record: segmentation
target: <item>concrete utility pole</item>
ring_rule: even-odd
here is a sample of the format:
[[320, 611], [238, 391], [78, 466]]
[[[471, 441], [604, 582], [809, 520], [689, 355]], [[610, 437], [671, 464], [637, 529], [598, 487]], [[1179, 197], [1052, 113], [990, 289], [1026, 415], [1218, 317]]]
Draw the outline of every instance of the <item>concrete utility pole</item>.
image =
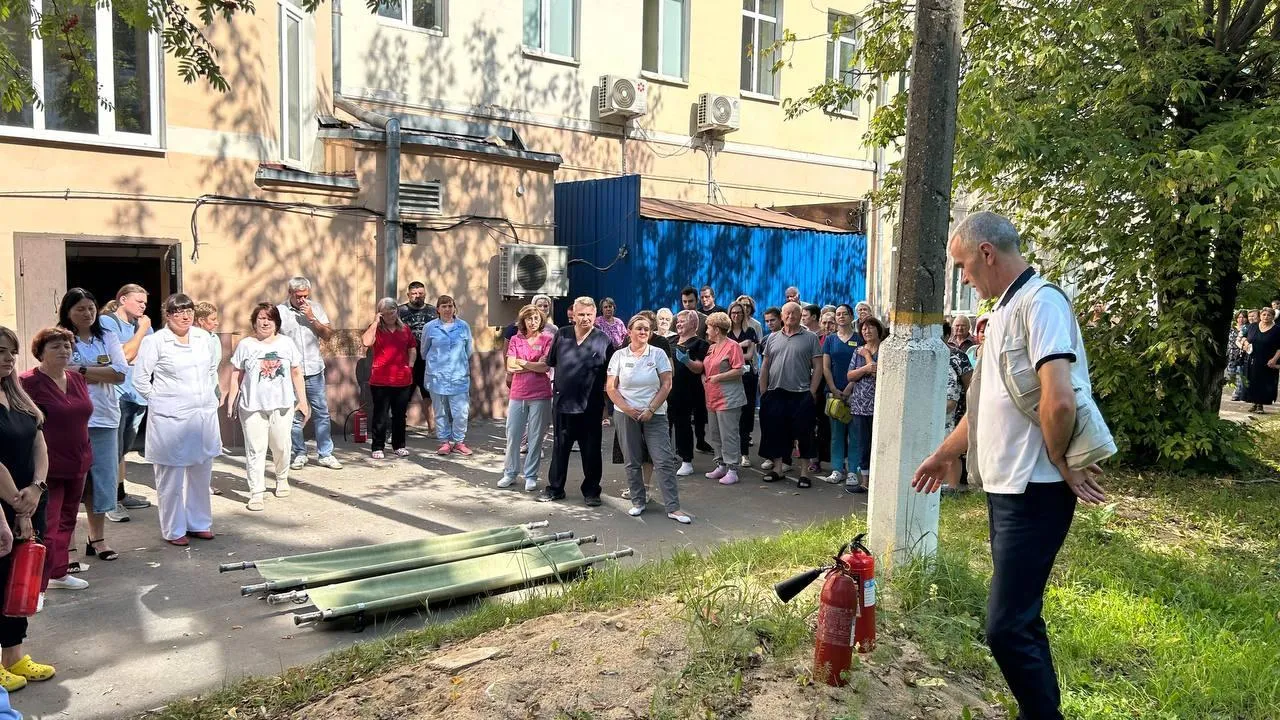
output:
[[933, 555], [937, 548], [939, 495], [919, 495], [909, 486], [916, 467], [942, 440], [949, 353], [941, 334], [955, 134], [963, 0], [920, 0], [916, 5], [915, 31], [906, 132], [897, 270], [892, 291], [891, 332], [879, 352], [869, 513], [870, 548], [889, 568], [912, 557]]

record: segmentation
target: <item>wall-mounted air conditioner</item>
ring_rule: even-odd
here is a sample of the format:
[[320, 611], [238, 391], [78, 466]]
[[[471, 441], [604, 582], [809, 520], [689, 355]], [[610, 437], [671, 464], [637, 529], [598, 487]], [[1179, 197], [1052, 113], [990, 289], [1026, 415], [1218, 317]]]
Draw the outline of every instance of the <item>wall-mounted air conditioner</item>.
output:
[[647, 96], [648, 86], [647, 81], [612, 75], [600, 76], [598, 103], [598, 114], [601, 119], [614, 118], [624, 119], [645, 114], [647, 110]]
[[500, 246], [499, 261], [499, 278], [500, 294], [505, 297], [527, 297], [539, 294], [545, 294], [555, 298], [568, 296], [568, 278], [567, 274], [568, 248], [563, 246], [528, 244], [505, 244]]
[[699, 133], [708, 132], [728, 132], [737, 130], [740, 126], [740, 100], [736, 97], [707, 93], [699, 94], [697, 110], [697, 129]]

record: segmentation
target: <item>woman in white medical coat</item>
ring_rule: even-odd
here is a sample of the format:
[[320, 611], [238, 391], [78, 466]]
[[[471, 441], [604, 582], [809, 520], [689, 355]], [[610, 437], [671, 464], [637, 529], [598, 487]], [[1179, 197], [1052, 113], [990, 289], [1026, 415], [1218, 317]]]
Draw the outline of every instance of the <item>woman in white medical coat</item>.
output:
[[144, 456], [154, 467], [162, 535], [168, 543], [179, 546], [188, 546], [188, 538], [213, 539], [210, 488], [213, 459], [220, 454], [221, 445], [214, 378], [218, 359], [211, 350], [208, 333], [194, 326], [194, 303], [187, 295], [179, 293], [169, 296], [164, 305], [166, 327], [143, 340], [134, 364], [134, 386], [149, 403]]

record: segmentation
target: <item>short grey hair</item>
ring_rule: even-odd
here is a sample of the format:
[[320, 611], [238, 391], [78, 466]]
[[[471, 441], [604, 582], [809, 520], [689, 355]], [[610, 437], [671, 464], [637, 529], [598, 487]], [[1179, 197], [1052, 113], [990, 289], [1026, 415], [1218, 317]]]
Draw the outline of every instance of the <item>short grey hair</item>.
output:
[[588, 296], [580, 296], [574, 300], [573, 306], [575, 307], [581, 306], [586, 307], [596, 308], [596, 303], [594, 299]]
[[693, 316], [693, 320], [695, 323], [695, 327], [701, 325], [701, 319], [698, 313], [693, 310], [682, 310], [674, 316], [677, 320], [682, 317], [686, 317], [686, 322], [688, 322], [687, 316]]
[[960, 223], [952, 234], [952, 238], [967, 247], [974, 248], [984, 242], [990, 243], [995, 249], [1003, 253], [1017, 253], [1020, 249], [1020, 236], [1012, 222], [999, 214], [988, 211], [981, 211], [968, 216]]
[[545, 294], [537, 294], [532, 298], [531, 303], [535, 305], [541, 300], [545, 300], [549, 305], [554, 304], [550, 296]]
[[376, 305], [376, 312], [380, 313], [385, 310], [398, 308], [398, 303], [394, 298], [388, 297], [384, 297], [379, 300]]
[[289, 280], [287, 286], [290, 293], [302, 290], [310, 290], [312, 287], [311, 281], [307, 278], [302, 276], [295, 276]]

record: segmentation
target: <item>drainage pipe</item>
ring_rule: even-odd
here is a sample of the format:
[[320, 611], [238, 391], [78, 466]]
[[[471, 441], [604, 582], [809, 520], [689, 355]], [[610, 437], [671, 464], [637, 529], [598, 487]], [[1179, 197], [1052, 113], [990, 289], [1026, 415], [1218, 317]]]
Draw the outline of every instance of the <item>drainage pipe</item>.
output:
[[335, 97], [334, 105], [362, 121], [380, 128], [384, 131], [385, 143], [385, 185], [386, 207], [384, 218], [382, 297], [398, 298], [398, 254], [403, 235], [400, 211], [401, 120], [363, 108], [344, 98]]

